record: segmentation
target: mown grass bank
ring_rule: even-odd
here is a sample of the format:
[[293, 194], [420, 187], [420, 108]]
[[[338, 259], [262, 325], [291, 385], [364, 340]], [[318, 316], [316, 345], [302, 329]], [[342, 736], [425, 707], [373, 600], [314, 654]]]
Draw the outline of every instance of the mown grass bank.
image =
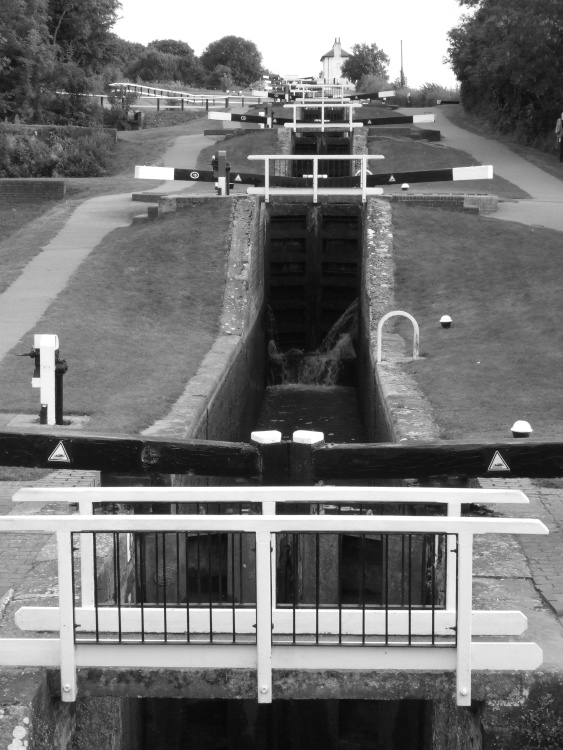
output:
[[[53, 332], [59, 335], [62, 356], [68, 361], [69, 369], [64, 381], [65, 414], [90, 415], [88, 430], [111, 433], [136, 433], [164, 415], [181, 393], [212, 344], [217, 333], [225, 282], [231, 207], [230, 202], [210, 201], [166, 221], [115, 230], [90, 254], [43, 317], [15, 351], [30, 348], [33, 332]], [[30, 387], [31, 361], [7, 356], [0, 366], [0, 407], [3, 412], [38, 413], [38, 391]]]
[[[561, 397], [561, 372], [563, 364], [563, 300], [560, 290], [560, 279], [563, 273], [562, 236], [559, 232], [477, 216], [396, 205], [393, 209], [396, 307], [412, 313], [420, 325], [422, 359], [404, 366], [420, 385], [430, 402], [444, 439], [503, 439], [511, 437], [510, 427], [518, 418], [531, 422], [535, 438], [560, 438], [563, 433], [563, 401]], [[440, 328], [439, 319], [445, 313], [453, 318], [453, 326], [449, 330]], [[409, 342], [412, 333], [402, 325], [399, 330]]]

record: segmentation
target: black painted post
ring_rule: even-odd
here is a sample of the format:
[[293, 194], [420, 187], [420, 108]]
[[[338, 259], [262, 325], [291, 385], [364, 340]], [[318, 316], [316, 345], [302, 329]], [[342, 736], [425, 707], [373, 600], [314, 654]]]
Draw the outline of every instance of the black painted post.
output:
[[160, 111], [160, 98], [157, 97], [157, 111]]
[[181, 98], [181, 111], [184, 111], [184, 99], [182, 95]]
[[209, 99], [207, 99], [205, 100], [206, 112], [210, 111], [209, 110]]
[[324, 434], [321, 432], [305, 430], [299, 430], [293, 433], [293, 440], [290, 444], [290, 453], [289, 484], [293, 486], [311, 486], [316, 484], [316, 480], [312, 460], [314, 450], [323, 447], [325, 443], [324, 438]]
[[55, 423], [58, 425], [64, 425], [63, 414], [63, 375], [68, 371], [68, 366], [65, 360], [59, 360], [57, 353], [55, 363]]
[[229, 97], [226, 97], [225, 104], [225, 108], [228, 109], [229, 107]]
[[259, 484], [263, 486], [287, 486], [289, 482], [289, 455], [290, 443], [281, 441], [281, 434], [277, 431], [257, 431], [251, 433], [251, 444], [258, 449], [260, 456], [261, 469], [260, 474]]

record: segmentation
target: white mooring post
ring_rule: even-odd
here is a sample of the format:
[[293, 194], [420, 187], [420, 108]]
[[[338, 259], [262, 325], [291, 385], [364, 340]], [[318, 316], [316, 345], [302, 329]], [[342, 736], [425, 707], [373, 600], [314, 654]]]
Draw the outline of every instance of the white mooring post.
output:
[[32, 377], [32, 387], [40, 387], [40, 404], [47, 407], [47, 424], [52, 426], [56, 424], [55, 405], [55, 368], [56, 352], [59, 348], [59, 340], [57, 335], [34, 334], [34, 348], [39, 349], [40, 355], [40, 366], [39, 378]]

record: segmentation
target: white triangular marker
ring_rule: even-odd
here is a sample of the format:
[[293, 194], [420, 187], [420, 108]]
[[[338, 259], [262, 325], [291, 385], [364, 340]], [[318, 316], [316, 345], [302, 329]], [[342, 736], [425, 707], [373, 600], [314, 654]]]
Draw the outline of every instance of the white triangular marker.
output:
[[395, 183], [396, 181], [396, 180], [392, 174], [389, 180], [389, 183]]
[[239, 174], [238, 173], [234, 180], [236, 182], [242, 182], [242, 180]]
[[506, 471], [510, 472], [510, 468], [506, 462], [498, 451], [496, 451], [490, 464], [488, 470], [489, 472], [494, 471]]
[[373, 121], [369, 120], [368, 119], [367, 124], [371, 125], [373, 123], [371, 122]]
[[50, 456], [49, 455], [48, 461], [61, 462], [66, 462], [70, 463], [70, 459], [62, 441], [60, 441]]

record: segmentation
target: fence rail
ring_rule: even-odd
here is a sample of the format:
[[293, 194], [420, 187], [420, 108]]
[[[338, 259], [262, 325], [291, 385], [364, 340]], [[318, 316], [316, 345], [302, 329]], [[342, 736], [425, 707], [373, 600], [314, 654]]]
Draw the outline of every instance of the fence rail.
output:
[[[368, 171], [367, 164], [369, 160], [384, 159], [382, 155], [313, 155], [305, 157], [298, 155], [250, 155], [246, 158], [252, 161], [264, 161], [265, 187], [250, 187], [246, 190], [249, 194], [264, 195], [266, 203], [272, 195], [311, 195], [316, 204], [319, 195], [358, 195], [364, 203], [369, 195], [382, 195], [383, 188], [368, 187], [367, 175]], [[296, 177], [302, 179], [302, 184], [296, 184]], [[291, 178], [291, 182], [283, 182], [287, 177]]]
[[[471, 698], [471, 669], [535, 669], [541, 662], [541, 650], [535, 644], [471, 642], [474, 622], [478, 632], [522, 632], [522, 616], [515, 613], [472, 613], [472, 543], [474, 533], [548, 533], [542, 522], [529, 519], [471, 518], [436, 516], [356, 515], [179, 515], [2, 516], [0, 531], [57, 533], [59, 568], [59, 608], [23, 608], [18, 614], [17, 623], [26, 629], [47, 630], [46, 620], [59, 620], [60, 639], [9, 639], [0, 641], [0, 664], [60, 666], [63, 701], [76, 699], [76, 669], [85, 666], [256, 668], [259, 702], [272, 701], [272, 669], [455, 669], [458, 705], [469, 705]], [[92, 607], [76, 607], [81, 555], [72, 548], [75, 535], [94, 537], [95, 600]], [[349, 544], [353, 559], [362, 561], [351, 575], [340, 550], [336, 553], [339, 580], [349, 575], [346, 602], [338, 590], [326, 588], [327, 563], [342, 544]], [[454, 537], [457, 545], [457, 594], [453, 611], [444, 606], [447, 537]], [[107, 592], [102, 595], [100, 564], [105, 557], [110, 574]], [[142, 595], [149, 578], [160, 599]], [[156, 629], [165, 646], [149, 636], [150, 629]], [[81, 641], [85, 629], [90, 629], [90, 643]], [[304, 500], [305, 488], [297, 488], [296, 496]], [[279, 565], [290, 554], [291, 566]], [[289, 586], [279, 574], [289, 572]], [[399, 599], [401, 585], [406, 593]], [[101, 634], [107, 625], [111, 633]]]

